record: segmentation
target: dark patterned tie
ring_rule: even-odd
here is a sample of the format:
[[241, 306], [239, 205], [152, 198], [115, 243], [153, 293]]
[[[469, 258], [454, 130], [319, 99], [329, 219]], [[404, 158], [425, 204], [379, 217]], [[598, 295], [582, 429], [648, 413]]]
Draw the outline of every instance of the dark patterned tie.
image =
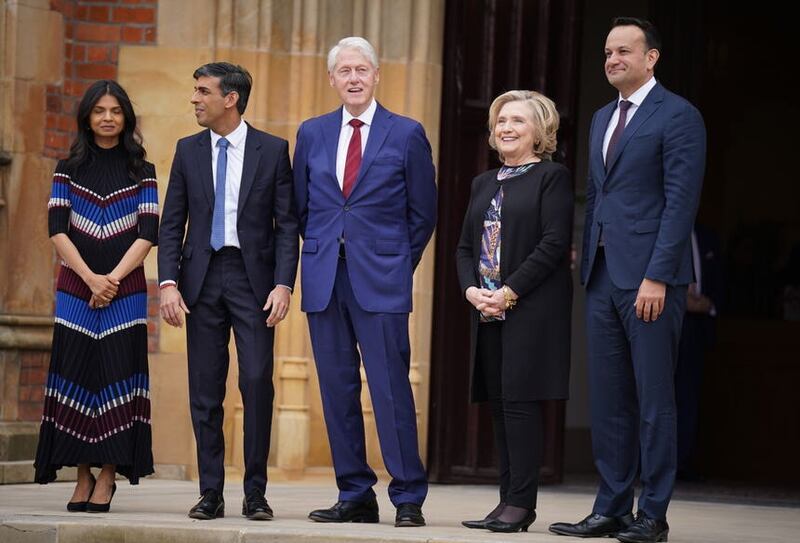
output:
[[345, 200], [349, 197], [354, 185], [359, 172], [362, 158], [362, 149], [360, 127], [366, 124], [362, 121], [354, 118], [348, 122], [353, 128], [353, 132], [348, 147], [346, 158], [343, 183], [342, 189]]
[[625, 128], [627, 117], [627, 113], [633, 102], [623, 100], [619, 102], [619, 117], [618, 122], [610, 138], [606, 154], [606, 168], [613, 156], [613, 152], [618, 142], [622, 135]]

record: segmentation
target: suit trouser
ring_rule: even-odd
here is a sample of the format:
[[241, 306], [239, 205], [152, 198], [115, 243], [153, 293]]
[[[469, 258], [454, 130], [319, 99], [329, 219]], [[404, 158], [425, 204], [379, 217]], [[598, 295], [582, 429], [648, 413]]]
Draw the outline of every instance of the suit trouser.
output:
[[274, 390], [272, 381], [274, 329], [265, 325], [267, 313], [262, 310], [264, 300], [257, 300], [249, 283], [240, 250], [232, 248], [224, 248], [211, 258], [200, 296], [187, 315], [187, 332], [190, 406], [197, 450], [200, 492], [212, 489], [222, 492], [224, 485], [224, 458], [223, 407], [229, 363], [229, 343], [231, 326], [234, 332], [239, 370], [239, 389], [241, 393], [244, 413], [244, 490], [246, 494], [254, 490], [265, 493], [267, 478], [267, 460], [269, 449]]
[[615, 287], [607, 270], [604, 252], [599, 249], [587, 292], [587, 322], [592, 440], [595, 461], [601, 480], [593, 512], [608, 516], [619, 516], [632, 512], [635, 479], [638, 471], [642, 489], [637, 508], [652, 518], [665, 519], [674, 484], [676, 465], [676, 416], [674, 378], [682, 320], [686, 304], [686, 287], [667, 287], [664, 311], [656, 321], [648, 323], [636, 317], [635, 302], [638, 290], [626, 290]]
[[416, 413], [409, 377], [410, 351], [407, 313], [375, 313], [363, 311], [353, 294], [345, 259], [340, 258], [331, 300], [326, 310], [307, 314], [318, 374], [324, 414], [333, 459], [340, 501], [364, 501], [375, 496], [372, 487], [378, 480], [367, 462], [361, 399], [360, 363], [363, 358], [384, 463], [392, 478], [388, 488], [392, 504], [413, 503], [421, 505], [427, 494], [426, 474], [418, 452]]
[[529, 509], [536, 508], [538, 488], [538, 479], [542, 453], [543, 429], [541, 401], [512, 401], [503, 399], [502, 386], [502, 322], [492, 322], [479, 324], [477, 345], [478, 355], [491, 409], [495, 444], [498, 452], [498, 464], [500, 495], [500, 502]]

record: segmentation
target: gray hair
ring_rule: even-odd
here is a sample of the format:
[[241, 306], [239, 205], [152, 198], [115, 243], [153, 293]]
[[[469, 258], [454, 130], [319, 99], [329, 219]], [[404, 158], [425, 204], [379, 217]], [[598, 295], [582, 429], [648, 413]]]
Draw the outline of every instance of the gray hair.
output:
[[344, 49], [356, 49], [360, 51], [375, 68], [379, 68], [378, 57], [373, 47], [365, 38], [354, 36], [342, 38], [328, 53], [327, 62], [328, 71], [332, 73], [335, 67], [338, 54]]

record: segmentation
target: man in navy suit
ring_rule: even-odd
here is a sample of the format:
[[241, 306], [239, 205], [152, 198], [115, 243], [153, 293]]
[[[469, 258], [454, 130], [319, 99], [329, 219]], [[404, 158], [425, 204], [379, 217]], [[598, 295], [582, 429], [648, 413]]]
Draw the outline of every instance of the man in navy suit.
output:
[[426, 474], [419, 455], [415, 407], [408, 375], [410, 360], [408, 320], [412, 305], [412, 276], [435, 227], [436, 211], [435, 173], [428, 140], [420, 123], [385, 110], [373, 97], [379, 78], [378, 59], [372, 46], [361, 37], [342, 39], [328, 54], [328, 79], [344, 105], [333, 112], [305, 121], [298, 130], [294, 161], [294, 186], [303, 243], [301, 257], [302, 310], [307, 314], [339, 494], [338, 502], [331, 508], [312, 511], [308, 517], [319, 522], [379, 522], [378, 507], [372, 487], [378, 480], [366, 461], [364, 427], [360, 400], [361, 382], [359, 368], [363, 357], [384, 463], [392, 478], [388, 492], [396, 509], [395, 526], [424, 526], [421, 508], [427, 493]]
[[242, 514], [251, 519], [271, 520], [273, 513], [265, 498], [270, 432], [274, 391], [272, 382], [274, 326], [286, 316], [295, 279], [298, 256], [298, 223], [294, 203], [287, 141], [257, 130], [242, 120], [252, 84], [251, 75], [241, 67], [222, 62], [203, 65], [194, 72], [196, 82], [191, 101], [199, 124], [207, 129], [178, 141], [162, 215], [158, 258], [162, 316], [169, 325], [181, 327], [186, 317], [190, 407], [196, 441], [201, 499], [188, 513], [194, 519], [211, 519], [224, 516], [224, 464], [223, 405], [229, 361], [228, 347], [231, 327], [234, 331], [239, 369], [239, 383], [244, 411], [244, 498]]
[[[680, 333], [687, 297], [687, 285], [693, 281], [690, 235], [700, 197], [705, 161], [705, 130], [701, 115], [689, 102], [665, 89], [654, 79], [654, 68], [660, 54], [660, 38], [650, 22], [631, 18], [616, 18], [605, 43], [605, 70], [608, 81], [620, 92], [618, 98], [596, 112], [591, 123], [589, 167], [581, 281], [586, 285], [591, 420], [593, 452], [601, 480], [592, 513], [577, 524], [555, 523], [549, 529], [558, 534], [586, 537], [615, 536], [623, 542], [667, 541], [668, 530], [666, 515], [674, 484], [676, 468], [676, 418], [674, 378]], [[631, 514], [637, 473], [642, 487], [635, 521]]]

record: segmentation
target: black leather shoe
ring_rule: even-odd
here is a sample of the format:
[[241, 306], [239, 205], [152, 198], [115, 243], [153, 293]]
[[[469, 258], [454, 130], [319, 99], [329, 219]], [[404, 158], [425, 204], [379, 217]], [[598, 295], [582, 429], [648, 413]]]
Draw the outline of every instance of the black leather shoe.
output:
[[188, 517], [201, 520], [207, 520], [224, 517], [224, 500], [221, 494], [215, 490], [210, 489], [205, 491], [196, 505], [190, 509]]
[[272, 520], [274, 516], [272, 510], [264, 496], [258, 490], [253, 490], [243, 499], [242, 515], [252, 520]]
[[96, 503], [88, 501], [86, 505], [86, 512], [91, 513], [105, 513], [110, 511], [110, 505], [117, 488], [116, 484], [113, 482], [112, 487], [111, 497], [107, 503]]
[[[88, 500], [84, 501], [72, 502], [67, 502], [67, 508], [68, 512], [86, 512], [87, 510]], [[91, 487], [89, 493], [89, 498], [92, 495], [96, 484], [96, 480], [94, 476], [90, 473], [91, 483]]]
[[650, 518], [645, 513], [640, 511], [637, 515], [636, 520], [624, 530], [619, 532], [616, 536], [618, 540], [627, 543], [651, 543], [666, 542], [668, 539], [669, 526], [665, 520]]
[[395, 527], [418, 527], [425, 526], [425, 520], [420, 506], [412, 503], [404, 503], [397, 506], [397, 509], [395, 521]]
[[486, 525], [486, 529], [495, 532], [511, 533], [520, 532], [527, 532], [528, 528], [536, 520], [536, 512], [532, 508], [529, 513], [525, 515], [522, 519], [517, 522], [507, 522], [496, 519], [490, 520]]
[[472, 520], [462, 521], [462, 525], [468, 528], [473, 529], [486, 529], [486, 524], [493, 519], [497, 518], [501, 514], [505, 504], [501, 502], [494, 510], [487, 514], [485, 518], [481, 520]]
[[330, 508], [314, 510], [309, 515], [310, 519], [317, 522], [332, 523], [342, 523], [346, 522], [363, 523], [379, 523], [379, 517], [378, 504], [374, 497], [369, 500], [363, 502], [349, 501], [340, 501]]
[[616, 536], [618, 532], [627, 528], [633, 522], [633, 518], [632, 514], [628, 514], [621, 517], [608, 517], [593, 513], [588, 516], [576, 524], [560, 522], [549, 525], [549, 531], [555, 534], [586, 538], [595, 537], [611, 537]]

